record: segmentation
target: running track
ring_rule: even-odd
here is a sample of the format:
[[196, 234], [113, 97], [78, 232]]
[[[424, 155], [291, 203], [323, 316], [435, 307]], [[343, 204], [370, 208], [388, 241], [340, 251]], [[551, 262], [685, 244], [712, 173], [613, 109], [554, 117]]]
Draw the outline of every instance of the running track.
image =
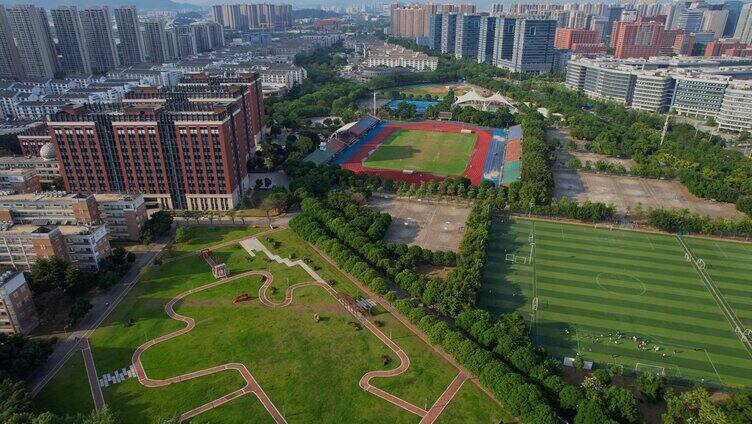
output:
[[438, 181], [444, 180], [445, 176], [426, 172], [414, 172], [409, 174], [394, 170], [367, 168], [362, 165], [373, 150], [382, 144], [393, 132], [400, 129], [442, 132], [459, 132], [464, 129], [472, 129], [477, 137], [476, 143], [467, 166], [461, 175], [471, 180], [473, 184], [478, 185], [482, 181], [484, 168], [491, 143], [491, 131], [468, 124], [463, 124], [447, 122], [439, 123], [432, 121], [424, 122], [398, 123], [390, 123], [378, 129], [373, 135], [369, 134], [366, 143], [358, 143], [347, 150], [341, 159], [336, 162], [343, 168], [349, 169], [357, 173], [365, 172], [372, 175], [377, 175], [383, 178], [392, 178], [393, 180], [419, 184], [423, 181], [433, 180]]

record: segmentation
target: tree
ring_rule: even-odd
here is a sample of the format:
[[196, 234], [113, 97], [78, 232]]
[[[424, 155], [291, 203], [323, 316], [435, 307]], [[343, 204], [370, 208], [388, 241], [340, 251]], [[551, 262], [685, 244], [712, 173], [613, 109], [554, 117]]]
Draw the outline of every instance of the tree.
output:
[[69, 313], [69, 317], [74, 323], [85, 316], [91, 310], [92, 304], [88, 300], [84, 299], [77, 299], [73, 304], [70, 309]]
[[142, 241], [148, 244], [155, 238], [161, 237], [169, 231], [173, 222], [173, 216], [169, 213], [165, 211], [158, 211], [153, 213], [149, 219], [145, 223], [142, 230]]
[[175, 237], [174, 241], [177, 243], [182, 243], [187, 241], [191, 239], [192, 237], [192, 232], [190, 228], [183, 226], [179, 226], [181, 227], [178, 227], [175, 233]]
[[646, 372], [641, 375], [636, 381], [636, 385], [641, 395], [650, 403], [655, 403], [662, 399], [665, 388], [666, 381], [665, 377], [660, 377], [654, 374]]
[[54, 339], [31, 339], [19, 334], [13, 334], [11, 335], [2, 333], [0, 336], [0, 368], [0, 379], [9, 378], [20, 380], [24, 379], [37, 367], [46, 361], [48, 357], [52, 352], [52, 347], [55, 341]]

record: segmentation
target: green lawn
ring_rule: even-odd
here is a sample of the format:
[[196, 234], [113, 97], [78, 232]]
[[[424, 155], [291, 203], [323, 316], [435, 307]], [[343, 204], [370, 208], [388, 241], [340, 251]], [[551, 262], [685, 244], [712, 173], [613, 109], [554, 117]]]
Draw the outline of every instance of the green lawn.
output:
[[83, 356], [80, 351], [76, 351], [67, 362], [65, 366], [56, 376], [34, 399], [34, 406], [38, 413], [42, 413], [48, 409], [49, 405], [53, 405], [60, 408], [55, 411], [62, 414], [70, 414], [74, 415], [80, 413], [89, 414], [94, 406], [88, 382]]
[[269, 229], [266, 227], [254, 227], [240, 226], [236, 227], [230, 226], [196, 226], [186, 225], [191, 236], [189, 240], [179, 243], [174, 243], [166, 257], [174, 257], [194, 252], [214, 244], [235, 240], [253, 235]]
[[365, 161], [364, 166], [369, 168], [399, 170], [408, 170], [428, 172], [444, 175], [455, 176], [462, 175], [467, 165], [476, 142], [477, 134], [469, 133], [459, 133], [437, 132], [414, 130], [396, 130]]
[[515, 422], [512, 417], [501, 408], [497, 403], [489, 402], [486, 394], [468, 379], [463, 385], [450, 403], [439, 417], [436, 422], [440, 424], [468, 423], [481, 424], [497, 424], [501, 422], [508, 423]]
[[[247, 366], [275, 404], [290, 422], [376, 422], [417, 423], [420, 418], [358, 388], [358, 380], [367, 371], [394, 367], [398, 358], [368, 330], [356, 330], [348, 323], [354, 319], [329, 295], [319, 287], [306, 287], [296, 290], [294, 304], [285, 308], [262, 307], [256, 298], [261, 277], [248, 277], [189, 296], [176, 307], [177, 312], [195, 319], [197, 327], [190, 333], [154, 346], [141, 356], [146, 370], [151, 378], [165, 378], [229, 362], [242, 362]], [[213, 281], [208, 267], [198, 256], [189, 256], [151, 268], [91, 339], [93, 355], [100, 374], [128, 366], [134, 349], [143, 342], [181, 328], [184, 324], [167, 318], [163, 310], [164, 304], [180, 292]], [[158, 419], [172, 417], [235, 390], [244, 384], [237, 373], [225, 372], [157, 389], [144, 388], [135, 378], [103, 389], [106, 401], [127, 423], [153, 422]], [[382, 313], [373, 318], [384, 322], [382, 330], [398, 342], [411, 358], [411, 366], [405, 374], [391, 379], [373, 379], [372, 383], [421, 406], [427, 402], [429, 407], [456, 375], [457, 370], [444, 361], [389, 314]], [[300, 267], [291, 268], [265, 260], [265, 256], [250, 257], [237, 245], [215, 249], [215, 255], [227, 264], [231, 274], [253, 269], [268, 270], [274, 275], [278, 293], [274, 298], [280, 301], [286, 286], [311, 279]], [[306, 259], [326, 279], [333, 280], [338, 291], [355, 295], [359, 292], [335, 269], [331, 267], [288, 229], [270, 235], [278, 245], [273, 250], [283, 255]], [[254, 395], [246, 395], [196, 418], [191, 422], [269, 422], [270, 418]], [[56, 411], [70, 411], [71, 396], [50, 397], [42, 392], [36, 399], [38, 408]], [[52, 392], [65, 386], [72, 375], [81, 375], [80, 364], [70, 360], [45, 390]], [[489, 398], [466, 400], [459, 398], [451, 403], [453, 408], [474, 417], [474, 408], [495, 408]], [[84, 411], [92, 407], [87, 386], [75, 387], [78, 392], [74, 398]], [[254, 297], [251, 301], [233, 305], [232, 299], [242, 292]], [[393, 361], [385, 367], [382, 363], [382, 354]], [[321, 316], [321, 322], [313, 322], [314, 313]], [[270, 240], [261, 238], [271, 249]], [[133, 325], [123, 325], [132, 319]]]
[[[484, 282], [478, 297], [478, 305], [496, 313], [520, 311], [530, 323], [532, 337], [547, 348], [551, 356], [559, 360], [577, 353], [600, 364], [613, 363], [623, 366], [625, 371], [663, 369], [670, 378], [737, 387], [752, 387], [752, 358], [738, 338], [691, 263], [686, 261], [683, 249], [675, 236], [595, 228], [588, 226], [553, 223], [520, 219], [494, 220], [487, 250], [487, 262], [483, 275]], [[741, 244], [685, 238], [695, 253], [707, 262], [707, 270], [726, 299], [744, 323], [752, 321], [752, 286], [749, 282], [751, 247]], [[639, 349], [632, 337], [647, 341], [647, 349]], [[532, 315], [533, 299], [538, 296], [538, 312]], [[516, 255], [517, 264], [507, 261], [507, 254]], [[536, 244], [531, 256], [531, 240]], [[624, 337], [616, 340], [617, 331]], [[521, 263], [531, 257], [533, 262]]]

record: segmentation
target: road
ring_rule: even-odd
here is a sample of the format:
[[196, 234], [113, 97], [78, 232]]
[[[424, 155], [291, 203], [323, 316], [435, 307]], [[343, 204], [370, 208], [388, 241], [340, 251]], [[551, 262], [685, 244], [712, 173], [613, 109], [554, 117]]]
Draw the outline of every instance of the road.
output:
[[68, 333], [68, 337], [58, 342], [46, 363], [38, 368], [27, 380], [27, 384], [34, 396], [40, 391], [70, 357], [74, 353], [80, 348], [79, 340], [86, 339], [98, 327], [139, 279], [144, 269], [154, 261], [159, 253], [170, 241], [173, 234], [169, 234], [151, 245], [147, 252], [139, 257], [128, 272], [119, 283], [106, 292], [98, 295], [91, 299], [92, 309], [76, 326], [73, 330]]
[[[282, 226], [287, 227], [290, 219], [294, 216], [294, 213], [288, 213], [290, 212], [266, 219], [266, 217], [246, 217], [242, 220], [238, 216], [234, 221], [227, 217], [215, 218], [211, 220], [207, 218], [199, 218], [198, 225], [212, 225], [233, 226], [255, 226], [260, 227], [269, 226], [270, 222], [272, 226], [278, 227]], [[177, 224], [196, 225], [198, 224], [194, 218], [188, 219], [181, 217], [175, 217], [173, 221]]]

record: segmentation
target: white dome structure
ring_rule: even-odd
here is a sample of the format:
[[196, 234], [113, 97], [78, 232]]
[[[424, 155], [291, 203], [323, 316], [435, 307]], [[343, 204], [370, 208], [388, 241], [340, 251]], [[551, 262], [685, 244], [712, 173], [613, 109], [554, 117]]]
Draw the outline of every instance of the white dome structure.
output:
[[45, 144], [40, 148], [39, 155], [42, 159], [49, 161], [55, 160], [56, 159], [56, 155], [54, 145], [50, 142], [48, 142]]

